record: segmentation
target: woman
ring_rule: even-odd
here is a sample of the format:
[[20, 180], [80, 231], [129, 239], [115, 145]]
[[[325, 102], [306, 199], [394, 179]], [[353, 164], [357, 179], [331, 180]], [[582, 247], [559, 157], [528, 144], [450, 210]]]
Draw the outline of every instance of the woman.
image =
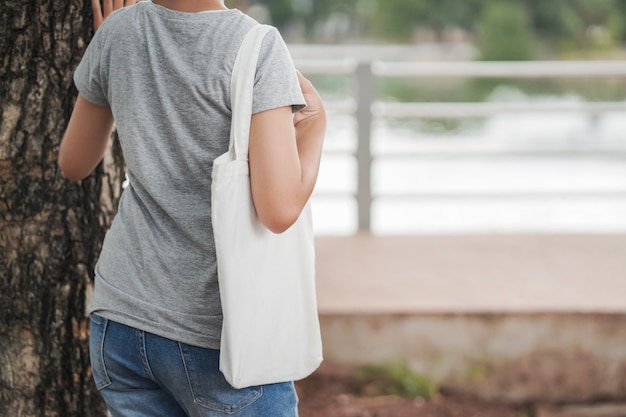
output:
[[[99, 1], [93, 0], [96, 33], [74, 76], [79, 95], [58, 155], [60, 168], [70, 180], [80, 180], [89, 175], [101, 160], [115, 123], [126, 162], [128, 181], [96, 267], [90, 342], [93, 376], [113, 417], [144, 416], [190, 417], [229, 415], [275, 417], [297, 416], [297, 398], [291, 382], [234, 390], [218, 371], [221, 322], [221, 310], [210, 215], [211, 162], [228, 149], [230, 126], [230, 77], [237, 51], [246, 33], [256, 22], [237, 10], [228, 10], [222, 0], [157, 0], [141, 2], [105, 0], [102, 12]], [[273, 232], [282, 233], [296, 220], [312, 192], [317, 176], [326, 121], [322, 100], [309, 81], [294, 70], [286, 45], [276, 30], [264, 39], [255, 81], [249, 153], [252, 196], [259, 219]]]

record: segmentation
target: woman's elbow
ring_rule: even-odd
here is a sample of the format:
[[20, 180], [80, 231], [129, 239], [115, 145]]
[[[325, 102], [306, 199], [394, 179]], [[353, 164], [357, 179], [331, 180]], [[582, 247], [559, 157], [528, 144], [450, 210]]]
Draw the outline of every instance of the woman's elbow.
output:
[[267, 229], [276, 234], [280, 234], [288, 230], [298, 219], [303, 208], [282, 206], [282, 207], [273, 210], [261, 211], [257, 210], [257, 214], [260, 220]]
[[62, 173], [65, 177], [71, 181], [79, 181], [87, 177], [90, 172], [85, 173], [83, 169], [73, 162], [62, 153], [58, 156], [58, 165]]

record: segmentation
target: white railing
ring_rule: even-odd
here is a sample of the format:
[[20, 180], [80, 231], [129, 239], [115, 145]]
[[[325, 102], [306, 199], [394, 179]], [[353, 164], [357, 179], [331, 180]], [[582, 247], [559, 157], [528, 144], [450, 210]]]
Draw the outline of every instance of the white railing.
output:
[[[355, 103], [332, 108], [334, 112], [354, 114], [357, 120], [357, 145], [355, 154], [358, 170], [356, 197], [358, 212], [358, 230], [371, 230], [371, 205], [373, 197], [371, 186], [371, 169], [373, 158], [371, 151], [372, 127], [373, 118], [462, 119], [478, 117], [488, 117], [503, 113], [564, 112], [595, 115], [610, 112], [626, 112], [626, 102], [537, 102], [503, 103], [392, 103], [376, 101], [375, 92], [376, 79], [383, 78], [508, 78], [514, 79], [553, 78], [577, 78], [584, 79], [610, 77], [626, 77], [626, 62], [614, 61], [557, 61], [505, 62], [389, 62], [345, 59], [341, 60], [314, 60], [296, 59], [296, 65], [303, 73], [311, 75], [343, 74], [354, 79], [356, 87]], [[436, 194], [435, 198], [492, 198], [494, 195], [460, 194], [448, 195]], [[495, 151], [499, 155], [513, 153], [517, 155], [544, 154], [552, 150]], [[626, 147], [617, 150], [613, 149], [605, 151], [605, 156], [626, 158]], [[591, 193], [597, 197], [626, 197], [626, 192]], [[583, 193], [566, 193], [558, 193], [558, 197], [580, 197]], [[400, 155], [385, 155], [417, 158], [426, 155], [413, 153]], [[511, 194], [511, 197], [527, 197], [527, 195]], [[455, 152], [445, 152], [445, 156], [455, 155]], [[536, 197], [544, 194], [538, 193], [531, 196]], [[594, 150], [595, 155], [603, 150]], [[561, 149], [560, 154], [568, 153]], [[557, 194], [551, 193], [552, 198]]]

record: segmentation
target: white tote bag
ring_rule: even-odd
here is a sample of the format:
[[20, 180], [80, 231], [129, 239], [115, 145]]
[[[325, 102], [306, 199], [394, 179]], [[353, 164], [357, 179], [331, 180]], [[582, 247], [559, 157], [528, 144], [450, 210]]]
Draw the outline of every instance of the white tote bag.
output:
[[315, 292], [315, 268], [313, 232], [310, 208], [308, 203], [295, 224], [282, 234], [273, 234], [258, 219], [251, 196], [248, 159], [248, 146], [252, 107], [252, 93], [258, 57], [262, 42], [271, 27], [257, 24], [246, 36], [235, 61], [231, 84], [232, 123], [229, 151], [215, 159], [212, 174], [212, 221], [216, 247], [218, 275], [223, 315], [221, 342], [220, 369], [230, 384], [236, 388], [302, 379], [312, 373], [322, 361], [322, 348]]

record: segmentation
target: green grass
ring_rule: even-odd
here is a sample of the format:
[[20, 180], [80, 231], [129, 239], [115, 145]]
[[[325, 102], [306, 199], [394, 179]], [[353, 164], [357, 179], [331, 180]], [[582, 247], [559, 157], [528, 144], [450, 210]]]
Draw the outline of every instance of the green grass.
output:
[[427, 376], [413, 372], [405, 362], [397, 362], [384, 366], [372, 365], [363, 367], [356, 371], [354, 378], [355, 383], [357, 383], [365, 395], [372, 396], [380, 396], [391, 395], [412, 398], [416, 398], [420, 397], [426, 399], [432, 398], [438, 394], [438, 388], [434, 382]]

